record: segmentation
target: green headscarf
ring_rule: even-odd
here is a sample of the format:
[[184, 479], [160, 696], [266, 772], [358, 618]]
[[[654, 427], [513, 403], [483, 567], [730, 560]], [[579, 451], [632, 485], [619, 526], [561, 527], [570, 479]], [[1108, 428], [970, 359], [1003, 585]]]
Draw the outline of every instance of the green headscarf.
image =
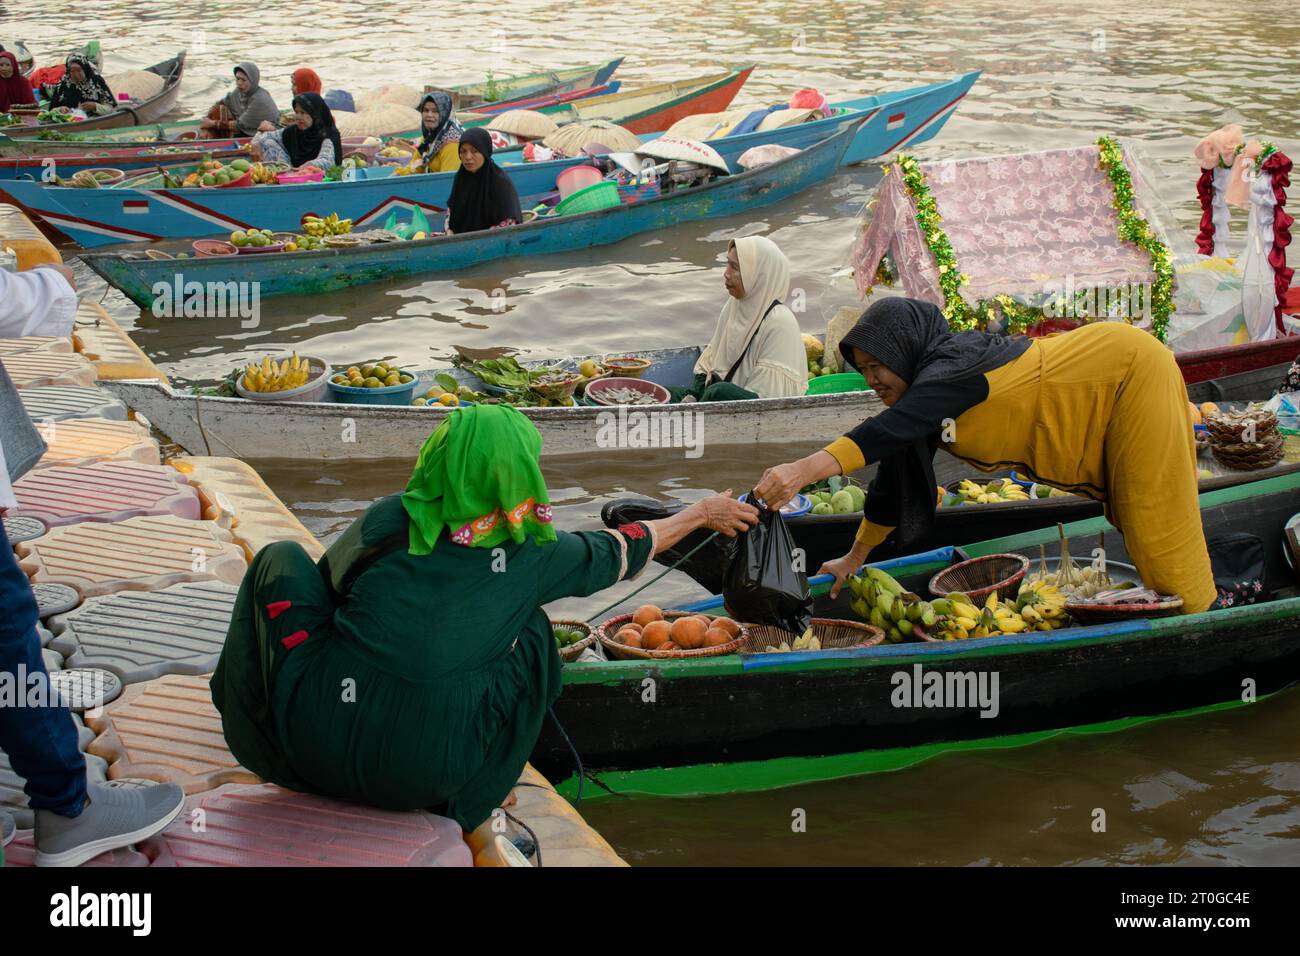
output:
[[540, 544], [557, 540], [547, 490], [537, 461], [543, 440], [534, 425], [516, 409], [503, 405], [476, 405], [453, 411], [426, 441], [401, 501], [411, 521], [409, 554], [430, 554], [445, 527], [454, 543], [472, 547], [495, 547], [508, 539], [521, 543], [527, 534]]

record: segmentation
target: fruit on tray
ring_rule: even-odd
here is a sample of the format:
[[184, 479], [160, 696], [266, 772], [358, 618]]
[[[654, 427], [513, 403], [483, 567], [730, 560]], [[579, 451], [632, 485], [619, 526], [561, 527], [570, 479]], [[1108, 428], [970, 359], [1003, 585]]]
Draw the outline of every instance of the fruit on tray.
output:
[[336, 373], [331, 378], [331, 382], [337, 385], [371, 389], [408, 384], [414, 380], [414, 376], [401, 370], [398, 366], [381, 362], [373, 364], [349, 366], [343, 373]]
[[274, 362], [269, 355], [263, 358], [261, 365], [251, 363], [247, 365], [241, 378], [241, 384], [245, 390], [253, 392], [277, 392], [299, 387], [307, 383], [311, 377], [310, 362], [301, 358], [294, 352], [290, 358]]
[[324, 218], [311, 215], [305, 216], [302, 221], [304, 233], [309, 236], [320, 237], [331, 235], [339, 235], [351, 232], [352, 228], [352, 219], [346, 219], [340, 220], [336, 212]]
[[1028, 491], [1022, 486], [1008, 478], [992, 480], [984, 485], [971, 479], [963, 479], [954, 493], [955, 500], [952, 504], [975, 503], [995, 503], [1011, 501], [1029, 501]]
[[1065, 598], [1055, 586], [1041, 582], [1023, 582], [1014, 602], [1002, 602], [995, 590], [979, 607], [963, 592], [954, 592], [930, 603], [937, 617], [931, 636], [945, 640], [975, 639], [1017, 633], [1034, 629], [1045, 631], [1064, 626], [1066, 621]]
[[235, 231], [230, 234], [229, 241], [237, 247], [262, 247], [275, 244], [274, 233], [269, 229], [251, 229], [246, 231]]
[[621, 626], [612, 639], [626, 646], [654, 650], [692, 650], [723, 645], [733, 641], [742, 633], [739, 624], [727, 617], [711, 618], [703, 613], [676, 617], [671, 621], [664, 619], [663, 611], [656, 605], [643, 605], [633, 615], [633, 620]]

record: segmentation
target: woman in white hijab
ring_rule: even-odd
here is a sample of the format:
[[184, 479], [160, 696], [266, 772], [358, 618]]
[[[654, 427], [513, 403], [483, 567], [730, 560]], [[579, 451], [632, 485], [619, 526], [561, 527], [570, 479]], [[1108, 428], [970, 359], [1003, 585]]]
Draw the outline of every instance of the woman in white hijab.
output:
[[696, 364], [694, 386], [673, 391], [677, 401], [710, 401], [798, 396], [805, 394], [807, 383], [806, 354], [799, 325], [792, 311], [783, 302], [789, 291], [790, 269], [788, 260], [773, 241], [765, 237], [753, 236], [733, 240], [729, 245], [724, 282], [730, 297], [722, 310], [711, 341]]

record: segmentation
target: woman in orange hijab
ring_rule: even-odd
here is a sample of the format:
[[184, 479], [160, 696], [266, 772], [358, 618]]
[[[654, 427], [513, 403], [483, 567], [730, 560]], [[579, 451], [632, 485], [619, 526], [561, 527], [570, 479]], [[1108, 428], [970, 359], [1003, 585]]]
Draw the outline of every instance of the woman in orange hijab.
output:
[[[303, 93], [309, 93], [322, 94], [322, 82], [318, 74], [310, 68], [299, 68], [291, 74], [291, 96], [295, 97]], [[258, 127], [259, 132], [275, 131], [278, 127], [270, 121], [263, 121]], [[286, 125], [285, 116], [281, 117], [280, 127]], [[290, 113], [286, 115], [291, 119], [294, 114]]]

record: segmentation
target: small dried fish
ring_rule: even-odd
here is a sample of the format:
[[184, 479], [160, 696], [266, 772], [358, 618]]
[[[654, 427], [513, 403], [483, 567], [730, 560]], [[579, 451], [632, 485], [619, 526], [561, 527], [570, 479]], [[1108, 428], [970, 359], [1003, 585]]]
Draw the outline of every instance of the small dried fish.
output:
[[626, 388], [608, 388], [601, 390], [600, 394], [607, 400], [615, 404], [634, 405], [660, 404], [654, 395], [628, 387]]

